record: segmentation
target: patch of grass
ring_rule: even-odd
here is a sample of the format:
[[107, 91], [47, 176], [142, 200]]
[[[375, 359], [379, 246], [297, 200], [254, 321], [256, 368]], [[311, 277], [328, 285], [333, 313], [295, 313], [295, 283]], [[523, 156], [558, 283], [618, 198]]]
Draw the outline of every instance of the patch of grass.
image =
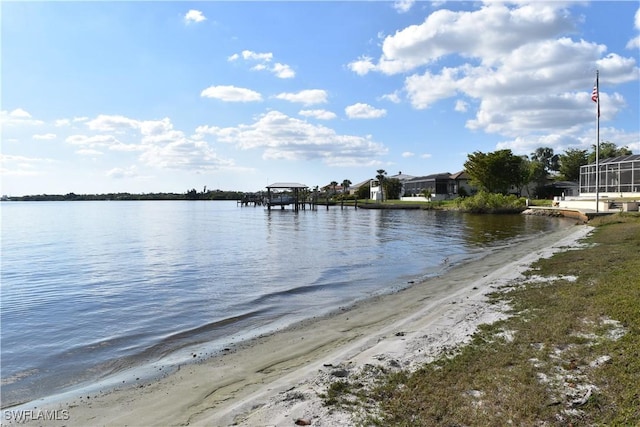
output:
[[531, 206], [550, 207], [552, 206], [553, 200], [549, 199], [530, 199], [529, 204]]
[[[491, 298], [509, 301], [513, 317], [481, 327], [471, 343], [458, 349], [453, 357], [443, 358], [412, 372], [403, 371], [382, 375], [375, 385], [359, 392], [359, 401], [362, 405], [375, 403], [376, 410], [369, 413], [363, 424], [386, 426], [520, 425], [640, 425], [640, 230], [640, 215], [615, 215], [594, 220], [598, 226], [583, 248], [559, 253], [548, 259], [539, 260], [532, 267], [536, 274], [548, 279], [529, 282], [506, 292], [496, 292]], [[563, 276], [577, 276], [575, 281], [564, 280]], [[341, 390], [347, 385], [331, 385]], [[509, 331], [509, 339], [505, 338], [504, 331]]]
[[349, 382], [345, 380], [338, 380], [331, 383], [327, 389], [326, 393], [321, 396], [324, 400], [325, 405], [330, 406], [346, 406], [346, 396], [350, 395], [351, 386]]

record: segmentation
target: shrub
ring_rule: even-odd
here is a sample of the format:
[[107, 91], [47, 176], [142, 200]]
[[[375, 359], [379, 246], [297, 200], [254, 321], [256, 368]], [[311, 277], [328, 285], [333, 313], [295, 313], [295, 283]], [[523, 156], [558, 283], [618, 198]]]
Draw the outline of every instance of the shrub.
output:
[[475, 213], [514, 213], [523, 211], [526, 207], [526, 200], [523, 198], [519, 198], [514, 195], [505, 195], [481, 191], [473, 196], [469, 197], [456, 199], [456, 203], [459, 209], [463, 211]]

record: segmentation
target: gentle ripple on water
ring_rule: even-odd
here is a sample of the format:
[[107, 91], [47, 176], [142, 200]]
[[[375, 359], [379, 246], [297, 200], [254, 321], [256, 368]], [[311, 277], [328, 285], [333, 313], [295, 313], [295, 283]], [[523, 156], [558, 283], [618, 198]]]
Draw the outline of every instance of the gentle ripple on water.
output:
[[516, 216], [478, 216], [419, 210], [320, 209], [297, 212], [238, 207], [236, 202], [4, 202], [0, 205], [2, 217], [1, 323], [3, 404], [47, 395], [82, 381], [91, 381], [134, 363], [148, 363], [196, 343], [208, 343], [212, 352], [238, 340], [269, 331], [305, 317], [321, 314], [370, 296], [402, 287], [410, 280], [442, 272], [451, 262], [461, 262], [489, 248], [509, 244], [563, 225], [562, 220]]

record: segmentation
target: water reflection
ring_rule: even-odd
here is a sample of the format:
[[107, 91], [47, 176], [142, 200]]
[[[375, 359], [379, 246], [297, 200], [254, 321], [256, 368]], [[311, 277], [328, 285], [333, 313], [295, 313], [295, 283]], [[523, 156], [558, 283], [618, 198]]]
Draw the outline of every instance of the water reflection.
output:
[[564, 221], [560, 219], [545, 218], [523, 215], [491, 215], [469, 214], [462, 214], [464, 219], [464, 226], [462, 230], [466, 242], [471, 245], [478, 246], [493, 246], [507, 240], [527, 235], [539, 233], [547, 231], [551, 228], [556, 228]]

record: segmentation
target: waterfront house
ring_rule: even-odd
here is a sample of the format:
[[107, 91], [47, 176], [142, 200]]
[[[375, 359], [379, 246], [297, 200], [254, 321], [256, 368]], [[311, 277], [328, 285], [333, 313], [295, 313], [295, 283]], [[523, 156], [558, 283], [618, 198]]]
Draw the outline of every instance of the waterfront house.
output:
[[[606, 197], [640, 197], [640, 155], [628, 155], [603, 159], [599, 161], [599, 191], [601, 196]], [[596, 165], [594, 163], [580, 167], [580, 181], [579, 188], [581, 196], [595, 196], [596, 190]]]
[[[379, 181], [373, 179], [369, 181], [370, 183], [370, 198], [377, 201], [381, 201], [383, 196], [381, 187]], [[398, 174], [391, 176], [386, 176], [384, 180], [397, 179], [402, 183], [402, 188], [400, 196], [402, 198], [406, 192], [405, 189], [405, 183], [416, 177], [410, 175], [404, 174], [400, 171]]]
[[461, 195], [470, 195], [476, 192], [476, 189], [469, 184], [469, 177], [466, 171], [461, 171], [454, 174], [447, 172], [412, 178], [404, 183], [404, 195], [403, 200], [410, 200], [425, 199], [424, 195], [427, 190], [430, 194], [429, 200], [446, 200], [455, 198]]
[[603, 159], [598, 162], [598, 174], [596, 180], [596, 163], [585, 165], [580, 168], [579, 197], [562, 197], [555, 201], [558, 207], [595, 210], [605, 212], [613, 210], [630, 211], [638, 211], [640, 204], [640, 155], [631, 155]]

